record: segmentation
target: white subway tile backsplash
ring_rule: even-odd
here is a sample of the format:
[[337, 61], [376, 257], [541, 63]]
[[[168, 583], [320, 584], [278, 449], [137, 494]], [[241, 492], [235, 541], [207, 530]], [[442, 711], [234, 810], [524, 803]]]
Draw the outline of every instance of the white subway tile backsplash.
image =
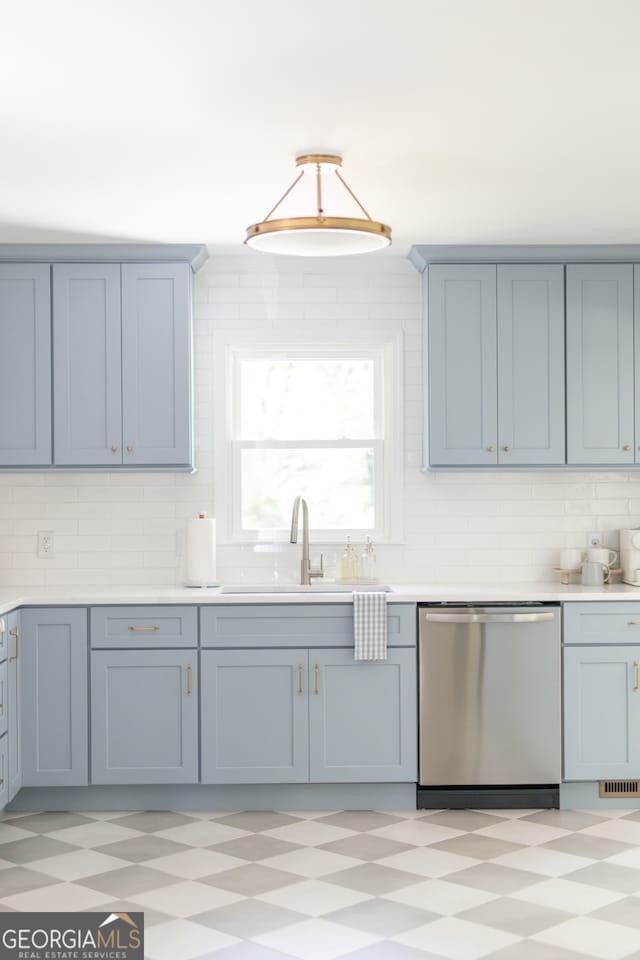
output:
[[[284, 336], [302, 329], [332, 331], [349, 324], [359, 331], [403, 330], [404, 355], [405, 441], [404, 491], [405, 543], [377, 546], [379, 574], [383, 581], [441, 583], [463, 580], [487, 585], [503, 580], [525, 583], [550, 579], [562, 547], [584, 547], [588, 530], [602, 530], [607, 544], [617, 547], [620, 526], [640, 526], [640, 476], [630, 471], [588, 472], [481, 472], [434, 473], [422, 471], [423, 386], [422, 279], [405, 257], [393, 256], [298, 261], [241, 252], [212, 257], [194, 279], [195, 390], [197, 473], [193, 475], [162, 473], [0, 474], [0, 584], [7, 586], [83, 585], [100, 587], [173, 585], [182, 581], [183, 560], [176, 555], [177, 533], [183, 531], [188, 518], [203, 510], [215, 517], [213, 477], [213, 362], [217, 330]], [[279, 580], [286, 583], [297, 579], [300, 547], [283, 543], [254, 546], [218, 546], [218, 574], [226, 582]], [[49, 561], [36, 558], [37, 531], [54, 531], [56, 556]], [[342, 545], [322, 545], [327, 561], [336, 565]]]

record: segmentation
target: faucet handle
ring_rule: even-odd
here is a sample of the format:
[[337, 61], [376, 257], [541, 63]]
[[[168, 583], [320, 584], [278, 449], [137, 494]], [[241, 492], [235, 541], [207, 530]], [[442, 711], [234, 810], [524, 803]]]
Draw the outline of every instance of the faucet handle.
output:
[[309, 578], [320, 578], [324, 577], [323, 559], [323, 555], [321, 552], [320, 557], [320, 566], [315, 568], [309, 562]]

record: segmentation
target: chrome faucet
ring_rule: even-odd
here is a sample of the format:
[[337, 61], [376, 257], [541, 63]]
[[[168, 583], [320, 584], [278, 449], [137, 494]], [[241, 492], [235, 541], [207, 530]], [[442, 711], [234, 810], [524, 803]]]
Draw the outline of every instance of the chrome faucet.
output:
[[294, 499], [292, 514], [290, 540], [292, 544], [298, 543], [299, 508], [302, 503], [302, 544], [301, 577], [300, 581], [301, 585], [310, 585], [313, 578], [322, 578], [324, 574], [322, 553], [320, 557], [320, 568], [312, 567], [309, 555], [309, 525], [308, 508], [306, 500], [299, 495]]

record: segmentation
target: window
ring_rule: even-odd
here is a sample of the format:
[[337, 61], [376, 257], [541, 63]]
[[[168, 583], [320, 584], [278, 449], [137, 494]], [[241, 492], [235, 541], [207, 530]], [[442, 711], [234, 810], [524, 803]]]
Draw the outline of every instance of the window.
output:
[[[347, 341], [322, 345], [317, 339], [269, 345], [243, 342], [227, 334], [226, 344], [217, 344], [217, 356], [224, 355], [224, 397], [218, 396], [225, 413], [217, 419], [226, 426], [216, 430], [216, 513], [228, 540], [235, 542], [275, 538], [289, 529], [293, 499], [300, 493], [309, 503], [311, 525], [316, 539], [331, 541], [351, 532], [361, 537], [368, 534], [378, 541], [397, 536], [399, 494], [395, 489], [400, 461], [400, 421], [398, 406], [400, 344], [398, 335], [376, 343]], [[220, 442], [220, 432], [224, 432], [224, 449]]]

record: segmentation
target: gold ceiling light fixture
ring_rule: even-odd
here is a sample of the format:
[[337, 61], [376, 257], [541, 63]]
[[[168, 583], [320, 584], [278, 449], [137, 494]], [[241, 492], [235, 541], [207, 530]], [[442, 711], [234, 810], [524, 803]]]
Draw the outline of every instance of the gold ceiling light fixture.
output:
[[[292, 183], [263, 220], [248, 227], [245, 244], [251, 248], [269, 253], [315, 257], [344, 255], [373, 252], [389, 246], [391, 242], [391, 227], [372, 218], [341, 175], [338, 168], [342, 166], [342, 157], [334, 154], [305, 154], [296, 157], [296, 166], [300, 171]], [[306, 172], [315, 176], [316, 213], [309, 216], [269, 219], [305, 175]], [[365, 217], [328, 216], [324, 211], [322, 192], [322, 176], [330, 173], [334, 174]]]

